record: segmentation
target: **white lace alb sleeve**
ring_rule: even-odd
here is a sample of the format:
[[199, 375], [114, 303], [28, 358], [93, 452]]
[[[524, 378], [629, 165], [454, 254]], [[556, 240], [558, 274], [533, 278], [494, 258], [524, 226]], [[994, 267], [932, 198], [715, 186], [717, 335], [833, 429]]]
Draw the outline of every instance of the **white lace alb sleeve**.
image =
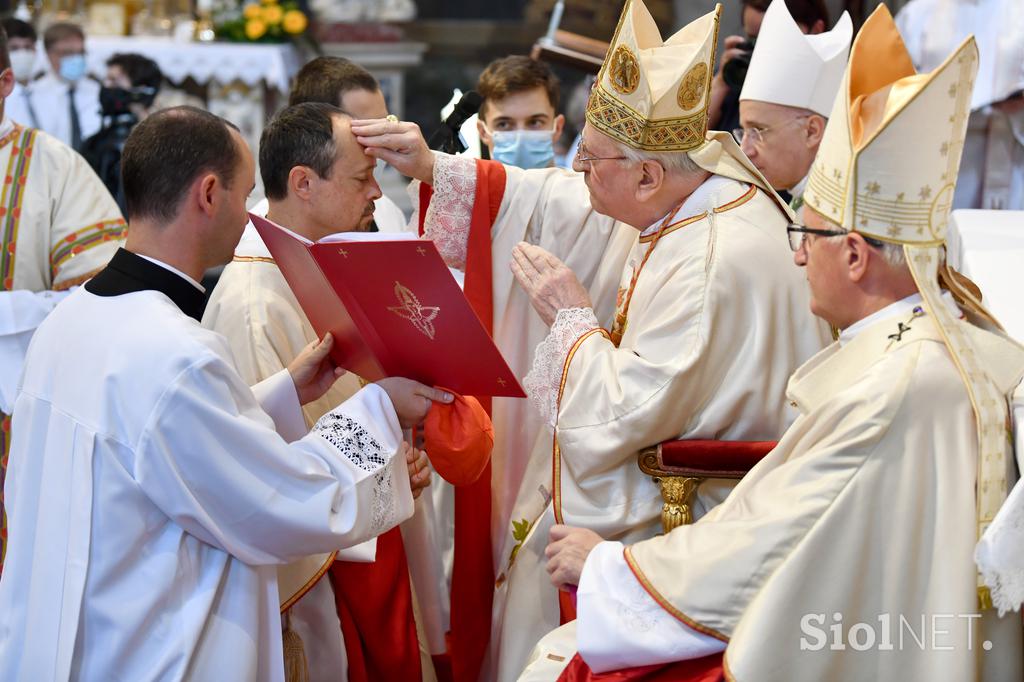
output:
[[592, 308], [569, 308], [558, 311], [549, 333], [535, 349], [533, 364], [523, 383], [531, 404], [553, 429], [557, 421], [558, 398], [565, 362], [572, 347], [584, 333], [600, 327]]
[[325, 439], [341, 452], [352, 464], [374, 475], [375, 484], [371, 514], [373, 530], [378, 534], [396, 525], [392, 468], [395, 462], [382, 445], [364, 426], [350, 416], [336, 412], [329, 412], [321, 417], [314, 425], [311, 431]]
[[726, 645], [722, 641], [691, 629], [668, 613], [645, 590], [630, 569], [623, 555], [623, 544], [618, 542], [602, 542], [594, 547], [584, 565], [577, 594], [577, 644], [579, 653], [594, 673], [599, 673], [628, 668], [704, 657], [724, 650]]
[[[1017, 482], [993, 521], [986, 530], [976, 548], [975, 559], [985, 584], [990, 588], [993, 604], [998, 608], [1000, 616], [1009, 611], [1019, 610], [1024, 600], [1024, 477]], [[1024, 464], [1024, 382], [1015, 389], [1011, 407], [1014, 449], [1018, 467]]]
[[[439, 153], [435, 153], [435, 160], [432, 190], [433, 194], [424, 219], [424, 236], [432, 240], [448, 266], [461, 270], [465, 269], [469, 232], [476, 192], [477, 179], [476, 160], [468, 157]], [[418, 205], [418, 196], [414, 201], [414, 205]]]

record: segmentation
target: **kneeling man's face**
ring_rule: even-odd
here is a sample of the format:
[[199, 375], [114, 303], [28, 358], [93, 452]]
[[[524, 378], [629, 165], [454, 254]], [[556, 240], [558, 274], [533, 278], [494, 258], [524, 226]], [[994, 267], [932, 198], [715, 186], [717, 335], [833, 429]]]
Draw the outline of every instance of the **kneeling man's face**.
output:
[[214, 249], [219, 263], [227, 263], [231, 261], [236, 247], [249, 220], [246, 203], [254, 187], [255, 171], [255, 162], [246, 142], [236, 130], [230, 131], [238, 148], [239, 158], [229, 184], [225, 183], [220, 186], [221, 199], [219, 203], [217, 221], [218, 230], [215, 236], [215, 242], [209, 248]]
[[337, 148], [335, 162], [328, 177], [316, 179], [312, 210], [316, 215], [316, 221], [322, 233], [316, 239], [338, 232], [367, 231], [373, 219], [374, 201], [383, 195], [374, 177], [375, 159], [366, 155], [351, 132], [350, 119], [334, 117], [334, 136]]

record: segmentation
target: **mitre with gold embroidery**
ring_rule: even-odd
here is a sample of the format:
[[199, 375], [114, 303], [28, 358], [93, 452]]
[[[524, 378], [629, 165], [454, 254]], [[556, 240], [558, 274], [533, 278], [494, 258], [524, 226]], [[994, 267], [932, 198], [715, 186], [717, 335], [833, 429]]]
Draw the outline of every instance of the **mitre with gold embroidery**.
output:
[[721, 6], [686, 26], [665, 41], [642, 0], [627, 0], [603, 65], [591, 95], [586, 112], [587, 121], [605, 134], [633, 148], [648, 151], [688, 151], [704, 145], [707, 125], [711, 76], [713, 72]]
[[889, 242], [936, 245], [944, 241], [969, 114], [973, 82], [978, 66], [978, 50], [971, 36], [933, 72], [917, 74], [889, 11], [881, 5], [866, 22], [854, 42], [849, 64], [809, 178], [805, 198], [806, 204], [826, 218], [846, 228]]
[[[944, 262], [945, 241], [978, 64], [978, 52], [973, 36], [968, 38], [933, 72], [917, 74], [888, 9], [881, 4], [865, 23], [854, 42], [848, 67], [808, 181], [804, 205], [839, 226], [880, 240], [903, 245], [906, 260], [929, 314], [935, 319], [971, 399], [978, 431], [977, 520], [980, 537], [1006, 498], [1012, 459], [1007, 431], [1008, 411], [1005, 394], [986, 370], [967, 323], [958, 319], [941, 300], [940, 282], [954, 294], [962, 308], [981, 324], [994, 321], [971, 291], [961, 287]], [[980, 605], [990, 606], [989, 591], [979, 578]]]

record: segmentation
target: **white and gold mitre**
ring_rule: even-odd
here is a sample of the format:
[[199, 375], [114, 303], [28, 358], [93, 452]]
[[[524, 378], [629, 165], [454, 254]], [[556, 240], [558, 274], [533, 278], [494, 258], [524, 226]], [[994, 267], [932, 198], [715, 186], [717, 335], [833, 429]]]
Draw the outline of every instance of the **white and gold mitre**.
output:
[[[997, 377], [989, 376], [968, 322], [960, 319], [942, 302], [940, 283], [955, 296], [961, 309], [980, 323], [995, 322], [971, 291], [963, 287], [945, 263], [945, 239], [978, 64], [978, 52], [973, 36], [967, 38], [943, 63], [930, 73], [917, 74], [888, 9], [881, 4], [865, 23], [853, 44], [849, 65], [808, 182], [804, 205], [844, 228], [891, 243], [902, 244], [907, 264], [928, 311], [937, 325], [972, 402], [978, 437], [978, 453], [976, 487], [977, 531], [980, 538], [1007, 496], [1009, 474], [1014, 467], [1006, 397]], [[991, 607], [990, 591], [979, 574], [978, 587], [980, 607]]]
[[707, 126], [710, 86], [715, 58], [721, 6], [686, 26], [665, 41], [642, 0], [627, 1], [586, 109], [586, 120], [605, 134], [633, 148], [648, 151], [688, 151], [704, 145]]
[[970, 107], [973, 82], [978, 66], [978, 52], [973, 37], [968, 37], [940, 66], [930, 73], [917, 73], [888, 9], [881, 4], [864, 24], [853, 45], [848, 66], [808, 181], [804, 202], [823, 217], [846, 228], [886, 241], [908, 244], [937, 245], [944, 242]]
[[739, 100], [753, 100], [810, 110], [825, 117], [829, 116], [846, 69], [853, 29], [849, 14], [844, 12], [832, 30], [819, 34], [805, 35], [790, 13], [784, 0], [774, 0], [765, 12]]

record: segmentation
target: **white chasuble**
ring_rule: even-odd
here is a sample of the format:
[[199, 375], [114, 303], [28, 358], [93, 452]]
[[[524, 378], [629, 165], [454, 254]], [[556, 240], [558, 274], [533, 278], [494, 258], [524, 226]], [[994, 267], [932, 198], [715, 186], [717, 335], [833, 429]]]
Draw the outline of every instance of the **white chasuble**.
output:
[[0, 165], [9, 181], [4, 183], [0, 202], [0, 291], [64, 289], [82, 282], [108, 262], [124, 236], [125, 223], [116, 204], [103, 184], [80, 155], [43, 132], [11, 124], [7, 119], [0, 126]]
[[[784, 215], [768, 196], [747, 184], [716, 176], [710, 181], [715, 192], [704, 192], [664, 231], [662, 243], [645, 259], [654, 237], [592, 211], [582, 175], [555, 170], [525, 172], [506, 167], [507, 186], [492, 236], [496, 340], [513, 369], [522, 377], [532, 368], [546, 392], [528, 389], [540, 405], [556, 406], [564, 377], [558, 421], [560, 455], [552, 460], [552, 433], [526, 401], [495, 400], [495, 496], [500, 509], [493, 517], [500, 534], [490, 660], [493, 679], [515, 679], [534, 644], [559, 621], [557, 593], [547, 579], [543, 552], [554, 516], [553, 496], [566, 522], [590, 527], [609, 537], [631, 541], [656, 533], [661, 504], [657, 487], [636, 466], [638, 450], [670, 438], [775, 439], [789, 423], [784, 397], [785, 383], [792, 371], [826, 344], [827, 329], [810, 314], [806, 285], [787, 244]], [[541, 321], [507, 269], [513, 245], [523, 240], [540, 245], [565, 261], [589, 289], [593, 311], [563, 311], [550, 331]], [[469, 211], [458, 212], [459, 203], [473, 200], [476, 177], [464, 160], [436, 156], [434, 196], [426, 217], [427, 232], [454, 266], [465, 253], [465, 238], [458, 230]], [[633, 288], [628, 319], [623, 325], [620, 349], [606, 339], [615, 322], [615, 308]], [[716, 481], [703, 491], [709, 505], [721, 500], [727, 489]]]
[[[283, 680], [284, 674], [276, 567], [310, 554], [331, 551], [375, 537], [411, 515], [413, 506], [404, 459], [399, 457], [402, 433], [390, 401], [380, 387], [370, 386], [322, 418], [307, 436], [290, 377], [282, 371], [259, 385], [260, 400], [236, 372], [228, 343], [181, 312], [163, 292], [152, 290], [100, 296], [79, 288], [41, 324], [31, 345], [17, 403], [7, 490], [11, 544], [0, 586], [0, 654], [7, 680], [187, 679]], [[66, 353], [67, 339], [76, 339], [76, 354]]]
[[[522, 545], [506, 560], [508, 583], [499, 592], [507, 605], [501, 621], [500, 679], [513, 679], [522, 670], [536, 641], [559, 624], [557, 592], [547, 579], [545, 549], [553, 522], [587, 527], [605, 538], [630, 543], [658, 534], [662, 501], [657, 485], [636, 465], [639, 450], [669, 439], [777, 440], [794, 418], [785, 398], [785, 386], [793, 371], [827, 344], [827, 326], [811, 314], [805, 277], [793, 263], [785, 232], [786, 218], [769, 197], [755, 187], [714, 175], [684, 203], [675, 216], [643, 234], [630, 252], [622, 276], [614, 320], [600, 328], [598, 318], [582, 319], [576, 311], [561, 311], [548, 339], [537, 351], [534, 367], [526, 382], [532, 398], [556, 425], [554, 440], [548, 431], [535, 448], [530, 471], [544, 471], [553, 488], [550, 504], [524, 485], [513, 519], [535, 524]], [[734, 482], [709, 479], [698, 489], [695, 513], [698, 517], [726, 497]]]
[[[978, 441], [971, 402], [936, 324], [920, 307], [904, 317], [876, 322], [843, 346], [837, 343], [817, 355], [793, 376], [787, 394], [801, 414], [775, 449], [744, 478], [724, 503], [694, 524], [626, 548], [625, 557], [637, 579], [662, 607], [687, 627], [726, 642], [725, 663], [730, 679], [798, 682], [822, 680], [1021, 680], [1021, 628], [1019, 616], [1000, 619], [992, 609], [979, 614], [974, 559]], [[1013, 343], [960, 321], [983, 355], [981, 363], [1005, 395], [1011, 395], [1024, 372], [1024, 353]]]
[[[588, 289], [597, 313], [609, 319], [615, 306], [615, 294], [625, 258], [638, 235], [635, 229], [594, 212], [581, 175], [561, 169], [524, 170], [506, 165], [504, 194], [491, 234], [493, 286], [493, 339], [513, 371], [521, 378], [529, 372], [535, 348], [550, 331], [534, 311], [527, 297], [509, 270], [512, 248], [521, 241], [537, 244], [562, 259]], [[496, 574], [501, 572], [500, 560], [518, 540], [513, 538], [510, 515], [526, 471], [529, 457], [543, 423], [525, 399], [493, 398], [492, 407], [495, 441], [492, 456], [492, 534]], [[477, 183], [475, 159], [435, 153], [433, 196], [424, 218], [426, 237], [432, 239], [450, 267], [464, 270], [469, 229]], [[410, 194], [418, 200], [417, 183], [412, 183]]]

